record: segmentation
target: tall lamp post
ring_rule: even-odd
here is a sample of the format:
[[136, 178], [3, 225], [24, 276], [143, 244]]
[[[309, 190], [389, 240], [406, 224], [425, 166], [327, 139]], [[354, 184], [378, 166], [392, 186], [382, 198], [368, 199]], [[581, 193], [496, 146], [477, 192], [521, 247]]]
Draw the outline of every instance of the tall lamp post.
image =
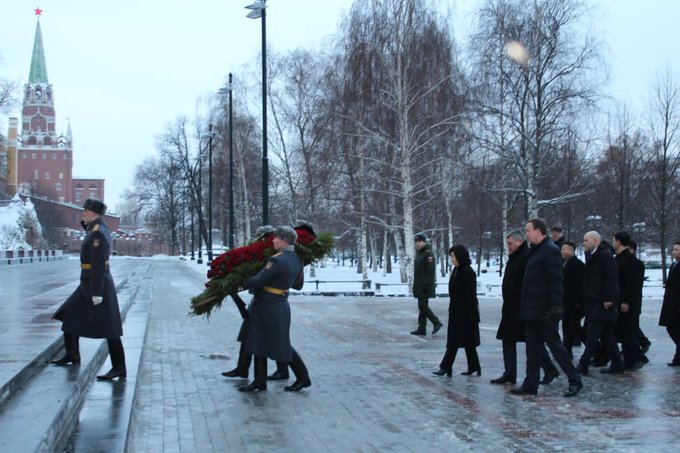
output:
[[234, 248], [234, 202], [233, 179], [233, 106], [232, 102], [233, 88], [233, 82], [232, 73], [229, 73], [229, 80], [228, 87], [222, 88], [219, 91], [220, 96], [228, 93], [229, 99], [229, 233], [228, 244], [230, 250]]
[[212, 262], [213, 257], [212, 242], [212, 182], [213, 178], [212, 173], [212, 163], [213, 137], [214, 135], [212, 122], [209, 126], [209, 176], [208, 191], [209, 189], [208, 198], [208, 232], [207, 241], [206, 245], [208, 250], [207, 252], [208, 256], [208, 265]]
[[203, 264], [202, 253], [202, 229], [203, 225], [202, 218], [202, 151], [203, 151], [200, 145], [200, 139], [199, 142], [198, 165], [198, 190], [197, 199], [198, 207], [197, 211], [198, 219], [198, 255], [197, 264]]
[[266, 62], [266, 0], [259, 0], [245, 7], [251, 10], [246, 17], [253, 19], [261, 18], [262, 34], [262, 109], [263, 123], [262, 127], [263, 135], [262, 168], [262, 193], [263, 225], [267, 225], [269, 221], [268, 165], [267, 148], [267, 92], [266, 83], [267, 79]]

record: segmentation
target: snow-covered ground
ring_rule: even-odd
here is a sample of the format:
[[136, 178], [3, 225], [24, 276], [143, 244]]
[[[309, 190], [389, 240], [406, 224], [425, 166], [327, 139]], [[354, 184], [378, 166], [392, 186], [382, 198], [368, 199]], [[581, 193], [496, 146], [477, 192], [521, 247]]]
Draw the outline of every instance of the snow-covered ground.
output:
[[[317, 290], [316, 281], [318, 281], [318, 291], [337, 292], [362, 292], [361, 274], [356, 273], [356, 268], [338, 265], [334, 262], [328, 261], [322, 266], [317, 266], [315, 270], [315, 277], [310, 277], [310, 266], [305, 267], [305, 285], [302, 292]], [[371, 282], [370, 290], [377, 295], [392, 296], [407, 296], [409, 291], [407, 285], [400, 282], [398, 265], [394, 265], [392, 274], [383, 275], [382, 268], [376, 272], [368, 271], [368, 278]], [[478, 278], [478, 294], [488, 297], [501, 297], [501, 287], [502, 277], [498, 275], [498, 267], [486, 269]], [[662, 278], [660, 268], [646, 271], [647, 280], [643, 292], [644, 298], [658, 298], [663, 296]], [[441, 295], [447, 293], [449, 275], [443, 276], [437, 272], [437, 293]], [[188, 259], [185, 262], [190, 269], [205, 276], [208, 268], [204, 257], [204, 263], [200, 265]], [[380, 289], [375, 285], [380, 283]], [[169, 259], [178, 259], [176, 256]]]

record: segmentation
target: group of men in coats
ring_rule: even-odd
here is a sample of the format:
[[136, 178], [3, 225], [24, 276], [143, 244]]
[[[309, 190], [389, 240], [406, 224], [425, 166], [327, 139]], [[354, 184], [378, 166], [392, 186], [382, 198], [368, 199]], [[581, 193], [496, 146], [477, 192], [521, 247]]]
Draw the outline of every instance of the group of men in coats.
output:
[[[581, 375], [588, 375], [590, 364], [611, 365], [599, 372], [608, 374], [640, 369], [648, 360], [645, 354], [651, 344], [641, 331], [639, 323], [645, 269], [643, 264], [634, 254], [635, 244], [626, 231], [615, 233], [611, 245], [607, 244], [595, 230], [584, 234], [585, 263], [576, 256], [576, 245], [563, 239], [560, 227], [553, 227], [552, 238], [548, 237], [546, 223], [540, 219], [530, 219], [523, 236], [521, 230], [511, 232], [505, 237], [509, 255], [502, 286], [503, 296], [502, 317], [496, 337], [503, 341], [504, 374], [490, 381], [495, 384], [515, 384], [517, 376], [516, 342], [526, 341], [527, 359], [527, 376], [521, 386], [510, 391], [515, 394], [537, 394], [539, 384], [548, 384], [559, 375], [546, 350], [546, 344], [569, 379], [569, 389], [564, 396], [574, 396], [582, 387]], [[671, 267], [666, 284], [663, 305], [659, 324], [667, 328], [669, 335], [676, 345], [676, 352], [668, 366], [680, 366], [680, 266], [676, 265], [680, 257], [680, 240], [674, 244], [672, 255], [675, 261]], [[573, 365], [573, 346], [582, 341], [586, 348], [574, 369]], [[556, 331], [559, 319], [562, 319], [563, 344]], [[544, 379], [538, 380], [541, 367], [544, 371]], [[585, 315], [585, 325], [581, 326], [581, 320]], [[559, 268], [557, 258], [561, 252]]]

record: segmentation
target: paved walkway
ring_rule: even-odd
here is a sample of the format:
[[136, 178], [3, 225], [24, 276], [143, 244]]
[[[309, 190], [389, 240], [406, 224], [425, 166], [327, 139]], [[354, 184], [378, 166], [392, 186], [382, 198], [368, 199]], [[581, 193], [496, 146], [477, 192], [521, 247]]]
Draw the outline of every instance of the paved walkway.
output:
[[[223, 378], [219, 373], [233, 367], [239, 346], [235, 339], [240, 323], [237, 311], [230, 300], [209, 320], [187, 316], [190, 296], [201, 290], [202, 279], [175, 262], [156, 261], [153, 266], [151, 306], [127, 441], [128, 452], [323, 451], [428, 451], [444, 449], [490, 451], [676, 451], [680, 418], [680, 370], [665, 366], [672, 355], [671, 343], [663, 329], [655, 325], [660, 301], [646, 301], [641, 325], [653, 343], [649, 355], [652, 362], [640, 371], [620, 376], [604, 376], [593, 369], [580, 396], [570, 399], [561, 397], [568, 384], [564, 376], [541, 388], [538, 396], [519, 397], [508, 394], [509, 387], [491, 385], [488, 381], [502, 373], [501, 344], [494, 338], [500, 311], [499, 299], [481, 299], [482, 345], [479, 350], [484, 376], [459, 376], [466, 368], [464, 353], [459, 354], [452, 378], [433, 376], [445, 347], [446, 330], [420, 339], [407, 333], [415, 327], [417, 312], [415, 301], [407, 298], [292, 297], [292, 340], [310, 369], [313, 386], [298, 393], [283, 392], [284, 382], [270, 383], [267, 393], [243, 394], [236, 389], [246, 381]], [[446, 320], [448, 300], [438, 299], [430, 304], [436, 313]], [[520, 353], [520, 370], [524, 364], [524, 354]]]

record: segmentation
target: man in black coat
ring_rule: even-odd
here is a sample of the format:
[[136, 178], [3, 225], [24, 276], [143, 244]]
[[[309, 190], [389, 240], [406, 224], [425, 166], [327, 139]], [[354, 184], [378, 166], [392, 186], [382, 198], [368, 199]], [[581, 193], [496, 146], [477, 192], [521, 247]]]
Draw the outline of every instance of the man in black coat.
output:
[[541, 349], [547, 344], [556, 360], [569, 379], [569, 387], [564, 397], [576, 396], [583, 386], [581, 377], [573, 365], [559, 337], [558, 325], [563, 309], [563, 275], [560, 251], [547, 235], [547, 225], [542, 219], [535, 218], [529, 220], [525, 228], [526, 239], [531, 245], [522, 288], [520, 319], [526, 322], [526, 378], [521, 386], [510, 391], [514, 394], [536, 394], [539, 385]]
[[601, 236], [595, 230], [585, 233], [583, 242], [585, 250], [589, 253], [585, 267], [586, 307], [586, 318], [588, 326], [587, 340], [584, 352], [579, 361], [579, 371], [583, 374], [588, 374], [588, 366], [597, 349], [598, 340], [602, 340], [602, 347], [612, 362], [609, 368], [600, 372], [607, 373], [620, 373], [625, 369], [616, 340], [614, 328], [617, 318], [619, 297], [618, 276], [615, 260], [609, 248], [602, 243]]
[[[637, 271], [638, 288], [639, 292], [639, 298], [642, 304], [644, 281], [645, 281], [645, 263], [637, 257], [636, 258], [637, 246], [636, 241], [632, 240], [629, 243], [628, 247], [635, 260]], [[636, 328], [638, 341], [642, 349], [643, 354], [646, 354], [651, 345], [651, 342], [641, 329], [639, 323], [639, 317], [638, 315]], [[648, 360], [645, 355], [645, 364]]]
[[112, 369], [104, 375], [97, 376], [98, 380], [126, 379], [125, 355], [121, 339], [123, 332], [115, 285], [109, 269], [109, 260], [112, 245], [111, 232], [102, 219], [106, 211], [106, 206], [102, 201], [95, 199], [87, 199], [84, 204], [81, 223], [87, 232], [81, 244], [80, 263], [81, 273], [79, 286], [57, 311], [53, 318], [62, 321], [62, 329], [64, 333], [65, 353], [63, 357], [52, 362], [57, 365], [80, 364], [79, 337], [96, 338], [106, 338], [112, 365]]
[[563, 260], [564, 286], [564, 315], [562, 324], [562, 328], [564, 340], [564, 345], [570, 357], [573, 358], [573, 354], [572, 350], [576, 340], [585, 342], [586, 338], [581, 325], [581, 320], [583, 317], [583, 305], [585, 300], [584, 293], [584, 283], [585, 265], [575, 254], [576, 247], [574, 243], [565, 240], [561, 248], [561, 253]]
[[635, 258], [628, 248], [631, 238], [627, 232], [622, 231], [615, 234], [612, 241], [616, 254], [616, 260], [619, 284], [620, 311], [616, 327], [617, 336], [622, 345], [622, 350], [625, 368], [632, 370], [637, 370], [645, 364], [645, 358], [638, 341], [637, 328], [641, 311], [641, 291], [639, 278], [639, 270]]
[[[506, 243], [509, 254], [502, 283], [502, 293], [503, 297], [502, 316], [496, 338], [502, 341], [504, 368], [503, 376], [489, 381], [495, 384], [515, 383], [517, 374], [517, 342], [524, 342], [524, 326], [519, 317], [521, 301], [522, 287], [529, 252], [529, 248], [521, 231], [517, 230], [509, 233], [506, 238]], [[548, 384], [559, 375], [546, 350], [542, 348], [541, 367], [544, 371], [545, 375], [541, 383]]]
[[249, 384], [239, 388], [240, 391], [249, 392], [267, 390], [267, 358], [282, 362], [290, 363], [290, 367], [297, 379], [292, 385], [285, 387], [285, 391], [298, 391], [312, 385], [305, 364], [290, 342], [290, 325], [291, 317], [287, 294], [290, 288], [301, 289], [304, 283], [304, 267], [302, 261], [295, 251], [294, 245], [298, 236], [293, 228], [288, 226], [280, 226], [274, 232], [273, 245], [277, 253], [268, 260], [260, 272], [246, 281], [245, 286], [255, 294], [251, 311], [245, 348], [245, 352], [255, 356], [254, 380]]
[[671, 265], [669, 273], [666, 281], [663, 301], [659, 323], [660, 326], [665, 326], [669, 335], [677, 347], [672, 361], [667, 366], [680, 367], [680, 267], [678, 263], [680, 260], [680, 241], [676, 241], [673, 246], [672, 255], [674, 261]]
[[566, 240], [563, 235], [563, 228], [557, 225], [553, 225], [555, 226], [551, 227], [550, 232], [551, 238], [560, 250], [562, 246]]

